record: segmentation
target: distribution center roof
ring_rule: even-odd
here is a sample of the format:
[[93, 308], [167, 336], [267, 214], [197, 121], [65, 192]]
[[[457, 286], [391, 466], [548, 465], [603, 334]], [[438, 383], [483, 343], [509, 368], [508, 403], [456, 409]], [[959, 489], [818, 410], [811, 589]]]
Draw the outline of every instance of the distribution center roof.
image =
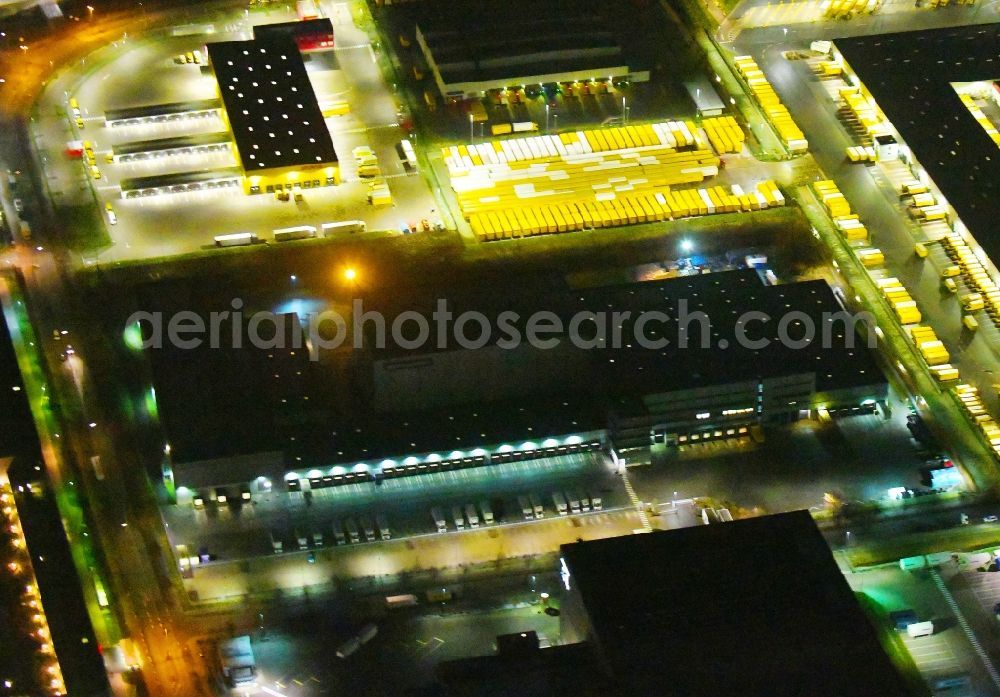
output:
[[[675, 312], [681, 299], [690, 303], [689, 312], [704, 311], [718, 329], [707, 349], [669, 347], [659, 350], [630, 347], [582, 350], [572, 359], [580, 365], [580, 378], [554, 388], [522, 376], [507, 395], [483, 394], [479, 404], [447, 404], [415, 412], [382, 413], [357, 389], [371, 380], [365, 360], [358, 361], [349, 378], [339, 377], [325, 363], [310, 361], [305, 350], [218, 347], [184, 350], [167, 347], [150, 352], [159, 407], [178, 462], [274, 450], [287, 452], [289, 465], [329, 464], [509, 442], [540, 437], [587, 432], [606, 428], [609, 409], [621, 410], [621, 402], [650, 394], [815, 371], [817, 390], [884, 385], [884, 377], [866, 348], [847, 348], [842, 326], [825, 349], [819, 339], [806, 349], [787, 348], [773, 341], [766, 350], [741, 349], [731, 337], [736, 316], [751, 309], [768, 313], [773, 321], [748, 330], [750, 337], [774, 336], [779, 318], [790, 309], [806, 313], [819, 327], [823, 313], [840, 309], [825, 281], [766, 286], [752, 269], [577, 291], [564, 288], [547, 292], [543, 302], [533, 291], [492, 287], [492, 298], [461, 297], [451, 307], [455, 316], [474, 308], [490, 318], [505, 309], [518, 308], [522, 318], [541, 308], [565, 317], [582, 310], [655, 311]], [[524, 362], [537, 363], [548, 356], [510, 354], [510, 371], [523, 373]], [[373, 360], [408, 356], [401, 348], [371, 352]], [[156, 292], [148, 299], [153, 308], [169, 313]], [[728, 336], [732, 348], [718, 350], [717, 340]], [[230, 324], [224, 322], [220, 336], [229, 336]], [[668, 323], [661, 332], [668, 336], [676, 330]], [[388, 325], [395, 312], [377, 307], [385, 312]], [[279, 323], [295, 322], [288, 314]]]
[[[670, 342], [662, 348], [644, 347], [632, 341], [585, 352], [590, 363], [590, 382], [604, 386], [600, 391], [610, 394], [647, 394], [815, 371], [817, 391], [880, 384], [885, 379], [863, 337], [848, 336], [843, 323], [831, 318], [842, 309], [827, 282], [820, 280], [774, 285], [765, 285], [756, 270], [746, 269], [571, 291], [550, 291], [541, 302], [531, 291], [520, 295], [512, 291], [457, 298], [448, 306], [456, 317], [471, 310], [491, 318], [492, 326], [499, 326], [498, 316], [505, 311], [517, 312], [519, 319], [511, 323], [525, 336], [526, 318], [540, 309], [555, 313], [567, 329], [573, 317], [586, 312], [609, 314], [614, 311], [631, 313], [622, 320], [621, 337], [643, 336]], [[781, 319], [795, 311], [815, 328], [814, 340], [802, 348], [780, 341], [778, 331]], [[701, 324], [694, 320], [688, 322], [688, 347], [681, 347], [680, 319], [684, 313], [692, 317], [704, 312], [710, 327], [707, 345], [702, 346]], [[768, 321], [748, 320], [746, 335], [751, 340], [766, 339], [768, 345], [756, 349], [736, 336], [738, 319], [752, 312], [766, 314]], [[413, 355], [416, 351], [390, 344], [375, 354], [381, 357]], [[643, 312], [663, 312], [669, 317], [664, 321], [649, 321], [639, 330], [635, 324]], [[803, 336], [802, 322], [789, 322], [788, 334], [793, 340]], [[581, 326], [580, 339], [589, 337], [586, 326]], [[826, 326], [831, 341], [821, 340]]]
[[298, 48], [291, 36], [277, 34], [255, 40], [209, 43], [207, 48], [244, 169], [248, 174], [272, 168], [317, 165], [336, 162], [337, 156]]
[[733, 522], [563, 545], [562, 554], [570, 573], [568, 585], [580, 594], [597, 645], [619, 687], [618, 694], [721, 695], [901, 696], [910, 693], [883, 651], [875, 633], [807, 510]]
[[896, 128], [975, 238], [995, 263], [1000, 265], [1000, 234], [996, 230], [997, 202], [1000, 198], [1000, 150], [968, 111], [950, 83], [1000, 79], [1000, 25], [992, 24], [840, 39], [835, 42], [847, 62], [870, 91], [881, 109]]
[[[427, 2], [396, 11], [410, 15], [419, 28], [444, 83], [510, 81], [514, 85], [523, 77], [592, 70], [598, 78], [608, 76], [602, 70], [629, 66], [621, 44], [593, 2], [552, 2], [540, 3], [523, 0], [477, 0], [464, 5], [461, 13], [454, 12], [450, 4]], [[490, 18], [489, 21], [465, 22], [466, 17]], [[510, 32], [511, 26], [517, 26], [517, 32]]]

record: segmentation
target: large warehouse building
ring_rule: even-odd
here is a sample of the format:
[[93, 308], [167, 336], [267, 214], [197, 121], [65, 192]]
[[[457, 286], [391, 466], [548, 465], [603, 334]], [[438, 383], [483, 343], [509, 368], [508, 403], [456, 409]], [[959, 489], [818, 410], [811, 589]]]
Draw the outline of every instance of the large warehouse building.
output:
[[[442, 96], [459, 99], [480, 97], [488, 90], [524, 85], [584, 81], [599, 78], [624, 79], [635, 82], [649, 80], [649, 71], [638, 67], [600, 15], [587, 7], [587, 3], [514, 3], [484, 0], [465, 6], [462, 13], [430, 4], [420, 8], [415, 34], [418, 45]], [[467, 22], [468, 16], [491, 17], [498, 21]], [[503, 17], [516, 17], [516, 31]]]
[[243, 185], [247, 194], [274, 193], [339, 184], [338, 158], [294, 37], [282, 32], [263, 32], [251, 41], [237, 41], [209, 43], [207, 49], [223, 103], [223, 118], [233, 133], [239, 162], [245, 174]]
[[835, 57], [843, 63], [846, 77], [860, 87], [863, 96], [872, 100], [886, 120], [884, 126], [899, 143], [899, 155], [920, 182], [934, 186], [937, 202], [946, 208], [951, 227], [980, 248], [993, 263], [992, 274], [996, 280], [1000, 254], [1000, 237], [995, 228], [997, 205], [1000, 194], [1000, 136], [991, 136], [997, 129], [982, 117], [977, 119], [955, 88], [960, 83], [984, 83], [992, 93], [992, 83], [1000, 78], [1000, 64], [996, 46], [1000, 45], [1000, 25], [976, 25], [972, 26], [840, 39], [835, 42]]
[[748, 697], [807, 695], [814, 697], [901, 697], [912, 692], [885, 652], [875, 632], [807, 510], [724, 523], [562, 545], [561, 573], [564, 586], [560, 607], [561, 645], [544, 649], [525, 641], [498, 641], [498, 655], [447, 662], [437, 669], [442, 694], [448, 697], [485, 697], [495, 695], [737, 695]]
[[[249, 483], [259, 478], [297, 490], [529, 459], [602, 448], [615, 453], [634, 448], [666, 447], [748, 434], [755, 424], [793, 421], [817, 409], [869, 409], [886, 397], [886, 380], [854, 328], [830, 317], [842, 310], [824, 281], [767, 286], [753, 269], [577, 291], [567, 289], [546, 293], [545, 309], [563, 322], [554, 347], [502, 347], [495, 339], [477, 348], [414, 349], [391, 345], [352, 352], [349, 384], [336, 384], [330, 366], [310, 361], [306, 349], [156, 350], [151, 353], [159, 409], [174, 451], [170, 480], [179, 487], [195, 488]], [[652, 345], [588, 346], [571, 338], [573, 318], [610, 310], [631, 313], [618, 328], [624, 336], [637, 336], [641, 313], [661, 313], [665, 320], [642, 328], [655, 339]], [[538, 296], [514, 293], [464, 295], [450, 306], [455, 316], [474, 309], [498, 327], [501, 312], [515, 311], [523, 321], [539, 308]], [[773, 320], [753, 323], [751, 345], [741, 344], [739, 319], [747, 312], [764, 313]], [[677, 346], [684, 314], [709, 317], [708, 329], [694, 321], [689, 348]], [[815, 329], [815, 340], [806, 346], [791, 346], [778, 340], [782, 328], [798, 339], [808, 324]], [[190, 393], [204, 379], [217, 386], [210, 396]], [[209, 474], [228, 477], [229, 481], [208, 481]], [[590, 331], [585, 323], [576, 327], [584, 337]]]

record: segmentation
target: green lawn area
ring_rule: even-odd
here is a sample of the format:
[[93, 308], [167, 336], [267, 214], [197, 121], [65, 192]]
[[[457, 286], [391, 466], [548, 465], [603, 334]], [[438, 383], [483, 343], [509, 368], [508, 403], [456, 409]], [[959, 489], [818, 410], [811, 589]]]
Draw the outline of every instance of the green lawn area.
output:
[[112, 241], [108, 234], [101, 216], [94, 205], [82, 205], [80, 206], [61, 206], [56, 209], [56, 218], [61, 224], [60, 240], [68, 247], [83, 254], [95, 253], [112, 245]]
[[[369, 233], [363, 236], [308, 240], [286, 244], [199, 251], [179, 257], [101, 264], [99, 273], [94, 266], [86, 271], [105, 280], [126, 283], [147, 280], [151, 267], [161, 279], [235, 275], [247, 278], [272, 275], [280, 269], [298, 269], [308, 248], [309, 267], [330, 269], [331, 280], [348, 263], [357, 267], [361, 276], [383, 288], [430, 284], [435, 280], [452, 279], [456, 282], [482, 282], [516, 275], [559, 275], [623, 269], [640, 264], [678, 258], [680, 239], [690, 239], [700, 255], [725, 254], [726, 250], [751, 247], [766, 250], [778, 274], [789, 279], [823, 263], [827, 253], [809, 232], [808, 223], [797, 207], [790, 206], [758, 212], [725, 214], [684, 220], [532, 237], [518, 240], [466, 244], [457, 233], [445, 232], [403, 236], [386, 233]], [[359, 284], [361, 291], [371, 287]]]
[[865, 544], [849, 550], [847, 554], [853, 567], [862, 567], [894, 562], [901, 558], [938, 552], [970, 552], [988, 548], [1000, 548], [1000, 530], [990, 525], [970, 525], [949, 529], [898, 535], [880, 542]]

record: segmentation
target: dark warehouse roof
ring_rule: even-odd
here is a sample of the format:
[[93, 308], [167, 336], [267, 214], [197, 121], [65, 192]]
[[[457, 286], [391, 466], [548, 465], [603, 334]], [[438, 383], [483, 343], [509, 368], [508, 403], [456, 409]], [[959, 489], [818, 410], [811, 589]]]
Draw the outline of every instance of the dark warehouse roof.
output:
[[277, 34], [255, 40], [208, 43], [207, 48], [244, 170], [251, 175], [256, 171], [270, 168], [319, 165], [338, 161], [331, 138], [297, 46], [291, 36]]
[[1000, 77], [1000, 25], [994, 24], [839, 39], [835, 42], [847, 62], [870, 91], [881, 109], [896, 128], [975, 238], [995, 263], [1000, 263], [1000, 235], [994, 227], [1000, 195], [1000, 150], [969, 112], [950, 83], [994, 80]]
[[852, 697], [909, 695], [909, 691], [883, 651], [876, 634], [807, 510], [731, 522], [569, 544], [560, 548], [570, 573], [568, 585], [579, 593], [592, 628], [596, 649], [606, 661], [620, 694], [782, 696], [798, 695]]

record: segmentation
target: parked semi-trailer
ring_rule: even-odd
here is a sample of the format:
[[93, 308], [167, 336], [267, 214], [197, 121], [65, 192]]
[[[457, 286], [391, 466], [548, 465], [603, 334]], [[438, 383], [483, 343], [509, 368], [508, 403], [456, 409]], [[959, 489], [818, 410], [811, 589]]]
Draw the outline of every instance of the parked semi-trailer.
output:
[[249, 635], [243, 635], [230, 639], [221, 641], [218, 646], [218, 651], [223, 675], [229, 685], [234, 687], [255, 682], [256, 678], [256, 666]]
[[220, 235], [214, 238], [215, 245], [221, 247], [225, 247], [249, 245], [258, 241], [257, 235], [249, 232], [242, 232], [240, 233], [235, 233]]

